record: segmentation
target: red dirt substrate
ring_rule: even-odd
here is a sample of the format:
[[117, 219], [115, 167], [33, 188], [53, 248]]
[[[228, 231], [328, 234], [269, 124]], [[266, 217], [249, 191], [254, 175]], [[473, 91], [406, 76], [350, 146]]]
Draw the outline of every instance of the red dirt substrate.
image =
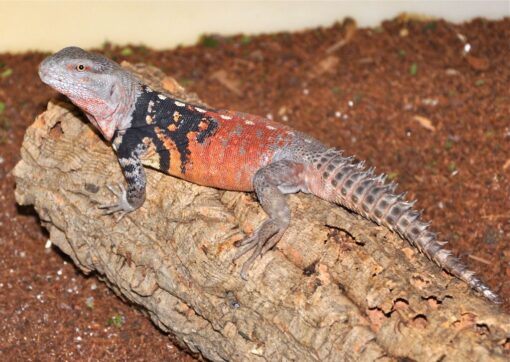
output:
[[[394, 19], [375, 29], [355, 29], [350, 23], [296, 33], [281, 33], [253, 37], [241, 36], [226, 38], [206, 37], [198, 45], [165, 51], [155, 51], [142, 47], [123, 48], [106, 45], [100, 50], [118, 61], [145, 62], [161, 68], [211, 105], [264, 115], [309, 133], [330, 145], [342, 148], [397, 180], [401, 190], [418, 199], [417, 207], [425, 209], [424, 216], [470, 267], [478, 272], [505, 300], [504, 309], [510, 311], [509, 183], [510, 171], [510, 47], [510, 22], [509, 18], [498, 21], [474, 20], [461, 26], [441, 21], [423, 22]], [[14, 180], [11, 171], [20, 158], [19, 150], [25, 130], [55, 94], [38, 79], [36, 68], [45, 55], [40, 53], [0, 54], [0, 103], [0, 151], [0, 197], [3, 207], [0, 213], [0, 336], [0, 360], [159, 360], [187, 361], [193, 358], [179, 350], [140, 313], [122, 302], [94, 277], [84, 277], [57, 249], [44, 249], [48, 237], [31, 208], [17, 208], [14, 199]], [[466, 43], [470, 45], [469, 55], [462, 54]]]

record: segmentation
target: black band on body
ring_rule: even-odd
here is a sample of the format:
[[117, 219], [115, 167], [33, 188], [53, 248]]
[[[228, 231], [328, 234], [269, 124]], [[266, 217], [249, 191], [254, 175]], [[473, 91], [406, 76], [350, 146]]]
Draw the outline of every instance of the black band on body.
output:
[[133, 147], [147, 137], [152, 141], [160, 155], [160, 169], [166, 172], [169, 168], [170, 154], [161, 138], [168, 138], [175, 147], [179, 153], [182, 173], [186, 173], [186, 165], [189, 161], [190, 155], [188, 134], [195, 133], [197, 143], [203, 143], [217, 131], [218, 121], [204, 113], [211, 110], [201, 107], [190, 105], [162, 94], [144, 86], [142, 92], [137, 99], [132, 117], [132, 126], [126, 131], [122, 143], [127, 142], [129, 147]]

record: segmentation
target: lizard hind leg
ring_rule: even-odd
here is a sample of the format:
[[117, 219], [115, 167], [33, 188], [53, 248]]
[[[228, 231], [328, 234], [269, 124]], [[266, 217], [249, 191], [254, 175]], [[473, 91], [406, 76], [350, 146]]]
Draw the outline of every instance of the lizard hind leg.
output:
[[253, 181], [254, 190], [262, 207], [269, 217], [256, 230], [253, 235], [237, 243], [236, 246], [241, 247], [233, 259], [238, 259], [249, 251], [254, 250], [248, 259], [243, 265], [240, 274], [243, 279], [247, 280], [247, 273], [257, 258], [263, 255], [277, 244], [285, 232], [290, 222], [290, 211], [284, 194], [296, 192], [303, 189], [303, 179], [301, 175], [304, 169], [302, 164], [293, 162], [288, 160], [281, 160], [268, 165], [260, 169], [255, 175]]

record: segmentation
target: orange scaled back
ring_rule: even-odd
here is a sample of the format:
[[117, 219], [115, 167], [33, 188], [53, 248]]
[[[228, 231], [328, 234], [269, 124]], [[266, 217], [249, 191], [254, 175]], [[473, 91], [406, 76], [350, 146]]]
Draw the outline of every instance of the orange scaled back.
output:
[[295, 135], [294, 131], [289, 127], [258, 116], [230, 111], [222, 111], [214, 112], [208, 111], [203, 115], [211, 117], [218, 122], [218, 127], [215, 133], [201, 144], [196, 140], [197, 132], [188, 133], [189, 147], [189, 160], [186, 165], [184, 174], [181, 168], [180, 155], [172, 141], [167, 138], [163, 140], [170, 151], [170, 167], [167, 172], [171, 175], [202, 185], [237, 191], [253, 191], [252, 180], [256, 172], [262, 167], [272, 162], [275, 156]]

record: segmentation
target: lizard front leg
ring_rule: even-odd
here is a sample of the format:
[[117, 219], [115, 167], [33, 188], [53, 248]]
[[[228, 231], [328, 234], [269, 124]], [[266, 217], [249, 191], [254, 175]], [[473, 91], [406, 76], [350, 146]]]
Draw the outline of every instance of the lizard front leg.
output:
[[142, 206], [145, 200], [146, 178], [143, 166], [139, 157], [146, 151], [145, 145], [140, 143], [133, 147], [133, 143], [122, 140], [116, 143], [117, 154], [120, 165], [127, 183], [127, 191], [120, 183], [117, 190], [108, 184], [107, 188], [116, 196], [117, 200], [112, 204], [98, 206], [99, 208], [104, 209], [106, 214], [119, 213], [118, 221], [127, 214]]
[[284, 194], [296, 192], [303, 189], [305, 186], [301, 175], [304, 169], [303, 164], [297, 163], [287, 160], [281, 160], [261, 168], [255, 175], [253, 181], [253, 185], [257, 196], [262, 207], [269, 217], [262, 225], [258, 227], [252, 236], [236, 244], [242, 248], [236, 254], [234, 259], [237, 259], [251, 250], [255, 249], [249, 258], [243, 265], [240, 274], [243, 279], [247, 280], [247, 273], [253, 264], [257, 257], [262, 255], [275, 246], [281, 238], [288, 227], [290, 220], [290, 211]]

